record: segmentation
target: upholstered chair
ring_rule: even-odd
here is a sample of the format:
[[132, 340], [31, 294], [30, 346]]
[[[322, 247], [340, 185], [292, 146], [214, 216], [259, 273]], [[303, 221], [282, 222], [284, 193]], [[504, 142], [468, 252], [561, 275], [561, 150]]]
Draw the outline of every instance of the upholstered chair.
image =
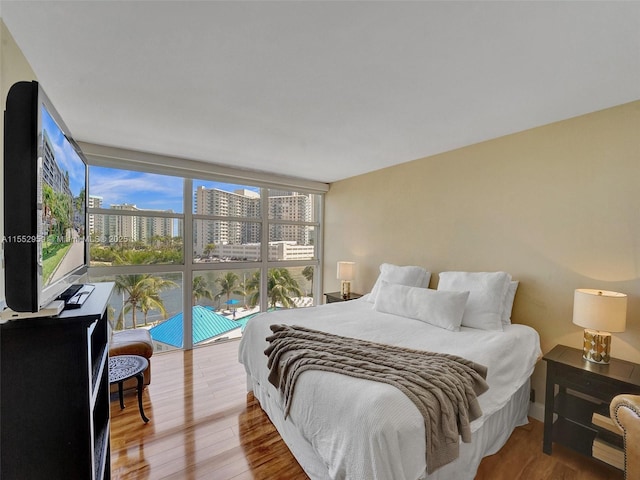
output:
[[621, 394], [615, 397], [610, 404], [610, 414], [613, 421], [623, 432], [625, 451], [625, 478], [628, 480], [640, 479], [640, 395]]
[[[145, 386], [150, 384], [151, 378], [151, 358], [154, 348], [152, 339], [148, 330], [140, 328], [118, 331], [113, 331], [109, 346], [109, 356], [124, 355], [137, 355], [145, 357], [149, 362], [149, 366], [143, 375]], [[127, 390], [137, 388], [137, 381], [134, 377], [124, 382], [124, 389]], [[117, 385], [111, 385], [111, 392], [117, 391]]]

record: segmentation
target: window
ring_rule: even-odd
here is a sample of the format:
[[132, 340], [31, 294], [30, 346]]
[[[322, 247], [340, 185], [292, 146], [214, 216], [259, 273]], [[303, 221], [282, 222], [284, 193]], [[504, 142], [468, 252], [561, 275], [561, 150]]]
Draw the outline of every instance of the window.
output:
[[261, 213], [261, 194], [259, 188], [249, 186], [199, 180], [195, 180], [193, 184], [194, 188], [193, 210], [194, 214], [193, 231], [193, 242], [194, 262], [199, 262], [260, 261], [262, 232]]
[[203, 345], [240, 336], [245, 324], [252, 316], [269, 309], [306, 307], [313, 305], [319, 290], [320, 262], [318, 244], [322, 195], [289, 189], [264, 188], [258, 185], [234, 183], [91, 165], [89, 172], [89, 200], [90, 276], [93, 281], [114, 281], [119, 294], [117, 304], [111, 305], [113, 329], [146, 328], [150, 330], [157, 351]]
[[269, 245], [268, 256], [270, 261], [312, 260], [317, 258], [316, 246], [317, 242], [316, 233], [319, 227], [317, 209], [318, 196], [313, 194], [307, 194], [295, 191], [268, 189], [268, 198]]
[[156, 352], [182, 348], [184, 344], [183, 335], [183, 274], [178, 272], [168, 273], [159, 272], [151, 273], [136, 272], [102, 276], [91, 274], [91, 281], [98, 282], [115, 282], [115, 293], [111, 298], [108, 308], [108, 316], [113, 330], [117, 331], [138, 328], [150, 329]]
[[244, 326], [249, 319], [260, 312], [260, 292], [259, 269], [199, 271], [193, 272], [192, 285], [193, 325], [193, 345], [202, 345], [226, 339], [239, 337], [242, 333]]
[[136, 265], [141, 264], [184, 264], [183, 245], [183, 214], [183, 178], [91, 166], [90, 171], [89, 194], [88, 236], [90, 241], [90, 266]]

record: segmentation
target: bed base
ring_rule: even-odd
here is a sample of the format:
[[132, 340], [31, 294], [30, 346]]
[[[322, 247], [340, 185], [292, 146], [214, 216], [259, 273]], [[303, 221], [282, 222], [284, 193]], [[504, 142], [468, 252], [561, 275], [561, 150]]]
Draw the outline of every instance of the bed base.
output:
[[[406, 480], [449, 480], [453, 478], [460, 480], [473, 480], [483, 457], [497, 453], [506, 442], [515, 428], [528, 423], [527, 415], [529, 406], [530, 381], [528, 379], [510, 399], [505, 406], [487, 418], [481, 428], [472, 433], [472, 443], [461, 443], [459, 458], [428, 475], [424, 472], [418, 479], [403, 479]], [[283, 413], [277, 400], [272, 397], [273, 390], [261, 385], [258, 380], [247, 375], [247, 390], [251, 391], [278, 431], [280, 435], [306, 474], [313, 480], [338, 480], [330, 477], [327, 468], [310, 443], [304, 438], [290, 421], [285, 421]]]

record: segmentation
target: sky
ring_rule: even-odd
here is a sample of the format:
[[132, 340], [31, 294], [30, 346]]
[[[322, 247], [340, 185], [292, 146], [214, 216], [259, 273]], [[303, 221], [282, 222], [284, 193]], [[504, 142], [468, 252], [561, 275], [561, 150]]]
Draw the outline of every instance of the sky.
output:
[[[113, 204], [121, 204], [126, 203], [135, 205], [141, 209], [166, 210], [170, 209], [177, 213], [183, 213], [183, 179], [179, 177], [92, 166], [89, 171], [89, 195], [102, 197], [102, 208], [108, 208]], [[239, 189], [245, 189], [259, 191], [257, 187], [198, 180], [193, 180], [193, 190], [202, 185], [206, 188], [217, 188], [227, 191], [233, 191]]]
[[70, 188], [74, 196], [78, 196], [85, 184], [85, 165], [73, 147], [67, 140], [60, 128], [55, 122], [46, 109], [42, 106], [42, 128], [47, 134], [54, 150], [54, 157], [61, 170], [69, 173], [70, 183]]

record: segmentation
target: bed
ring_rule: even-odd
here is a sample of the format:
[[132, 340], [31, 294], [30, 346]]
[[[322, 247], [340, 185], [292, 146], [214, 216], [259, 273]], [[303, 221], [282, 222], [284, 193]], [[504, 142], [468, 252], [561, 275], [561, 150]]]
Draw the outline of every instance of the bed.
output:
[[[516, 284], [507, 274], [454, 272], [441, 274], [438, 290], [428, 288], [430, 273], [413, 266], [412, 275], [407, 275], [407, 268], [383, 264], [380, 275], [371, 293], [359, 299], [304, 309], [281, 310], [258, 315], [247, 323], [239, 348], [239, 358], [247, 373], [247, 389], [253, 393], [308, 476], [313, 479], [383, 480], [450, 479], [473, 479], [482, 457], [498, 452], [516, 426], [526, 424], [529, 401], [529, 379], [541, 354], [538, 333], [530, 327], [509, 322]], [[425, 351], [456, 355], [487, 367], [486, 381], [490, 388], [477, 397], [483, 414], [470, 423], [471, 443], [460, 442], [458, 458], [427, 474], [425, 422], [416, 405], [398, 389], [388, 384], [325, 371], [308, 370], [299, 376], [287, 416], [284, 411], [282, 394], [268, 380], [270, 372], [265, 354], [272, 325], [294, 325], [342, 336]]]

